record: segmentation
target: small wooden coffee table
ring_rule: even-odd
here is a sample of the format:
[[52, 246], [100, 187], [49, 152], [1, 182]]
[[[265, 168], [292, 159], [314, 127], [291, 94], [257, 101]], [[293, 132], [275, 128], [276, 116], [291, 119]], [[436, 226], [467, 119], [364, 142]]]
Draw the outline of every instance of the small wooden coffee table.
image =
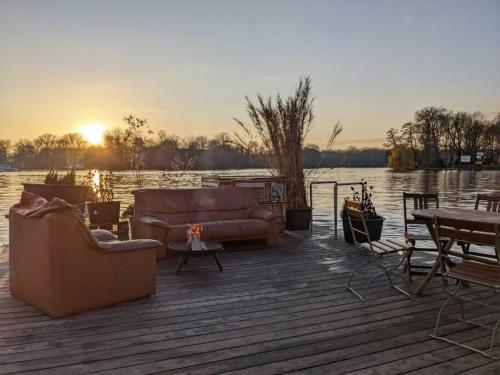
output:
[[213, 241], [203, 241], [208, 249], [196, 250], [192, 250], [185, 242], [177, 241], [168, 242], [167, 249], [180, 254], [179, 260], [176, 269], [176, 274], [178, 275], [183, 265], [188, 263], [189, 256], [199, 256], [212, 255], [214, 258], [220, 271], [223, 271], [223, 268], [217, 254], [223, 250], [223, 244]]

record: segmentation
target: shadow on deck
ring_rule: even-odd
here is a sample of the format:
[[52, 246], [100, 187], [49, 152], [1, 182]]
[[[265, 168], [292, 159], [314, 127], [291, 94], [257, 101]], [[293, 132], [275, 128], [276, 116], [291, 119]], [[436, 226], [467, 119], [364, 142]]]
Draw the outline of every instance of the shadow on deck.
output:
[[[37, 373], [58, 374], [100, 372], [122, 374], [159, 372], [201, 374], [232, 372], [240, 374], [271, 374], [289, 372], [332, 374], [351, 372], [384, 374], [410, 372], [443, 374], [462, 372], [478, 373], [495, 372], [500, 364], [478, 354], [429, 338], [438, 309], [444, 298], [438, 278], [433, 281], [423, 296], [413, 301], [389, 288], [385, 279], [376, 283], [369, 293], [367, 303], [360, 302], [344, 288], [347, 275], [357, 260], [353, 255], [353, 247], [333, 238], [323, 230], [316, 228], [313, 233], [306, 232], [303, 239], [288, 235], [277, 249], [228, 251], [221, 255], [225, 271], [220, 273], [210, 258], [193, 258], [180, 275], [174, 275], [176, 258], [159, 261], [157, 269], [157, 295], [153, 298], [139, 300], [63, 319], [54, 320], [22, 302], [11, 297], [8, 290], [8, 251], [1, 254], [0, 275], [0, 374], [37, 370]], [[455, 333], [454, 338], [487, 348], [487, 331], [450, 320], [444, 329]], [[473, 286], [465, 292], [476, 298], [484, 298], [492, 294]], [[483, 316], [485, 312], [475, 308], [468, 311], [471, 316]], [[485, 322], [492, 321], [493, 317], [488, 314], [482, 318]]]

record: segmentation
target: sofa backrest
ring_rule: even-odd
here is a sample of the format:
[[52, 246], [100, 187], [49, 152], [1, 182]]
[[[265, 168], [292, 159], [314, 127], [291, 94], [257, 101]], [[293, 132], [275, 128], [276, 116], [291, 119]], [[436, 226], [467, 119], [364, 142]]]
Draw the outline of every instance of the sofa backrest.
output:
[[208, 221], [237, 219], [242, 218], [247, 218], [250, 211], [257, 206], [257, 202], [255, 192], [248, 188], [230, 187], [232, 188], [210, 188], [188, 189], [142, 189], [133, 192], [135, 199], [135, 217], [147, 216], [151, 216], [172, 224], [194, 223]]

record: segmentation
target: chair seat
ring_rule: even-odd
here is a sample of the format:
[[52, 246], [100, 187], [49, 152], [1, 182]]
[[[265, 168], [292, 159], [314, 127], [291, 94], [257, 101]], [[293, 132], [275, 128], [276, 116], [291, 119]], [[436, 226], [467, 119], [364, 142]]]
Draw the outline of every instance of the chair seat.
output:
[[500, 288], [500, 266], [484, 264], [465, 260], [452, 268], [445, 275], [449, 277], [495, 288]]
[[[408, 241], [433, 241], [433, 238], [428, 234], [408, 234], [405, 236]], [[438, 238], [440, 241], [447, 242], [448, 240], [448, 238], [442, 236]]]
[[[411, 245], [407, 244], [404, 240], [400, 241], [401, 240], [385, 239], [383, 238], [379, 240], [370, 242], [372, 246], [375, 253], [379, 254], [383, 254], [392, 253], [400, 251], [406, 251], [410, 249]], [[362, 243], [361, 246], [369, 250], [370, 250], [370, 243]]]
[[406, 237], [407, 240], [412, 241], [431, 241], [433, 240], [431, 236], [428, 234], [407, 234]]

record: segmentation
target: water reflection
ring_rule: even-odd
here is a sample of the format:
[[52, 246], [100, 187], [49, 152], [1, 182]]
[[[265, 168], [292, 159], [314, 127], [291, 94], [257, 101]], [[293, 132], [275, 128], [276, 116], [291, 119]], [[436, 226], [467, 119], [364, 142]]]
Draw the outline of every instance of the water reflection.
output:
[[[375, 187], [374, 200], [378, 213], [387, 218], [384, 227], [384, 235], [402, 235], [402, 191], [423, 192], [439, 192], [442, 207], [473, 207], [476, 192], [491, 192], [500, 190], [500, 171], [427, 171], [395, 172], [381, 168], [340, 168], [316, 170], [312, 173], [306, 173], [310, 179], [321, 180], [356, 181], [362, 178]], [[17, 202], [21, 193], [23, 182], [43, 183], [46, 172], [40, 171], [25, 171], [21, 172], [0, 172], [0, 244], [6, 243], [8, 236], [8, 224], [4, 216], [11, 205]], [[201, 176], [214, 174], [247, 175], [269, 174], [267, 170], [230, 170], [228, 171], [199, 171], [185, 173], [181, 172], [145, 171], [143, 187], [200, 187]], [[317, 185], [314, 189], [314, 223], [333, 228], [333, 187], [329, 185]], [[122, 210], [134, 200], [131, 191], [137, 188], [134, 174], [130, 172], [114, 172], [111, 177], [114, 188], [115, 199], [122, 201]], [[348, 186], [339, 188], [339, 200], [349, 195], [350, 190]], [[88, 173], [87, 171], [77, 171], [77, 184], [81, 183]]]

